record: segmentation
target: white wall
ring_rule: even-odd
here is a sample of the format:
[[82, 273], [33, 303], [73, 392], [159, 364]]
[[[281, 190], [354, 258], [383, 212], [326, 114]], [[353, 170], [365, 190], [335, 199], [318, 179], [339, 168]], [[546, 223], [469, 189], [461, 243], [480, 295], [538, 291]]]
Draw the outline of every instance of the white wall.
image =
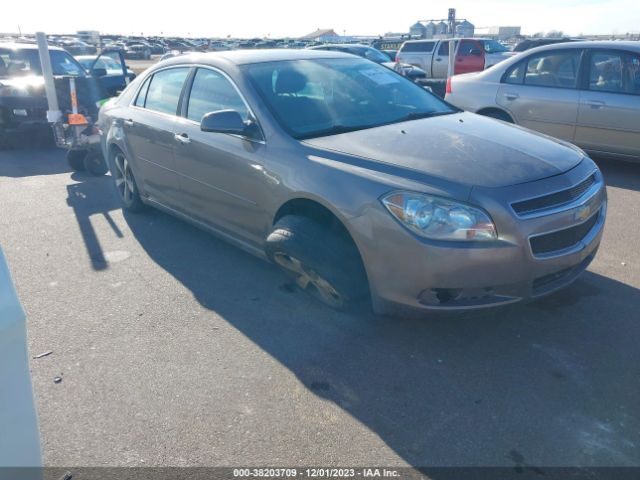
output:
[[0, 467], [41, 467], [40, 439], [30, 375], [26, 336], [26, 318], [15, 291], [4, 254], [0, 248]]

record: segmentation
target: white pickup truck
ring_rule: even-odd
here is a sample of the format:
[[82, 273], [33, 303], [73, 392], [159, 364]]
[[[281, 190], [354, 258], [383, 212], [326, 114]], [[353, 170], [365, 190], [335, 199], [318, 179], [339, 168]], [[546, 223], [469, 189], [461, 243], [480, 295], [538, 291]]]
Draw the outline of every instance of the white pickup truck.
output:
[[428, 78], [439, 79], [446, 79], [448, 75], [449, 42], [454, 39], [455, 45], [455, 62], [454, 74], [460, 74], [481, 71], [494, 65], [516, 54], [512, 52], [495, 40], [479, 38], [457, 38], [450, 39], [411, 40], [404, 42], [397, 54], [396, 61], [416, 66], [425, 71]]

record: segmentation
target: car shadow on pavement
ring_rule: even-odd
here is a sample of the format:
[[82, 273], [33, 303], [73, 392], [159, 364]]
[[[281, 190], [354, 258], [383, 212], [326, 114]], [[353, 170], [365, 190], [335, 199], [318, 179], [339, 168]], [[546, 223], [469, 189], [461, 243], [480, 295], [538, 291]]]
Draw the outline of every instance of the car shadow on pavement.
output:
[[112, 181], [110, 177], [96, 177], [86, 172], [75, 172], [70, 177], [79, 183], [71, 183], [67, 185], [67, 205], [71, 207], [75, 215], [93, 270], [104, 270], [108, 268], [108, 263], [105, 257], [104, 252], [93, 225], [90, 220], [90, 215], [102, 215], [117, 237], [122, 238], [123, 234], [111, 216], [110, 211], [120, 209], [121, 204], [111, 185]]
[[604, 176], [606, 184], [613, 187], [636, 191], [640, 191], [640, 163], [624, 162], [616, 160], [604, 158], [598, 158], [596, 161]]
[[72, 172], [65, 159], [66, 151], [61, 149], [43, 148], [32, 148], [28, 146], [23, 146], [19, 148], [8, 150], [0, 150], [0, 177], [26, 177], [44, 175], [51, 175]]
[[193, 293], [199, 304], [213, 311], [288, 369], [314, 394], [337, 405], [377, 435], [406, 462], [414, 466], [443, 465], [502, 465], [518, 469], [525, 465], [640, 465], [640, 424], [638, 420], [638, 379], [640, 375], [639, 322], [640, 290], [593, 272], [586, 272], [572, 287], [534, 303], [468, 314], [427, 316], [418, 319], [347, 315], [334, 312], [292, 288], [276, 268], [162, 212], [152, 211], [140, 215], [124, 214], [132, 233], [151, 259]]

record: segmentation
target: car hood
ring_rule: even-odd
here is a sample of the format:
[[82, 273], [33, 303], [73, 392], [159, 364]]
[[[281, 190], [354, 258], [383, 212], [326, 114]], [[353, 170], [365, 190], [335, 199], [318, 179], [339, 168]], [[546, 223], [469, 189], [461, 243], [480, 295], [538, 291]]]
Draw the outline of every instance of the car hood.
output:
[[495, 58], [500, 58], [505, 59], [517, 55], [517, 52], [508, 51], [506, 52], [497, 52], [485, 54], [488, 56], [486, 57]]
[[402, 175], [403, 168], [458, 184], [493, 188], [525, 183], [560, 174], [576, 166], [584, 158], [581, 150], [569, 144], [522, 128], [470, 113], [453, 114], [405, 122], [336, 135], [304, 140], [306, 144], [322, 150], [337, 152], [370, 160], [389, 166], [398, 166], [397, 175]]

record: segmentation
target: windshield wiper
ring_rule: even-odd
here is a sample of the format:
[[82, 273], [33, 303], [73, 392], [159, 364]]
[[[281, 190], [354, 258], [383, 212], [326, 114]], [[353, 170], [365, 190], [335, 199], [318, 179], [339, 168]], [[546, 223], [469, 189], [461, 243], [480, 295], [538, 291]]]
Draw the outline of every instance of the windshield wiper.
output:
[[396, 120], [394, 123], [400, 123], [398, 122], [408, 121], [427, 118], [455, 113], [451, 111], [431, 111], [429, 112], [413, 112], [409, 113], [402, 117]]
[[370, 125], [363, 125], [347, 126], [337, 124], [325, 129], [298, 136], [296, 137], [301, 140], [312, 138], [335, 135], [373, 127]]

